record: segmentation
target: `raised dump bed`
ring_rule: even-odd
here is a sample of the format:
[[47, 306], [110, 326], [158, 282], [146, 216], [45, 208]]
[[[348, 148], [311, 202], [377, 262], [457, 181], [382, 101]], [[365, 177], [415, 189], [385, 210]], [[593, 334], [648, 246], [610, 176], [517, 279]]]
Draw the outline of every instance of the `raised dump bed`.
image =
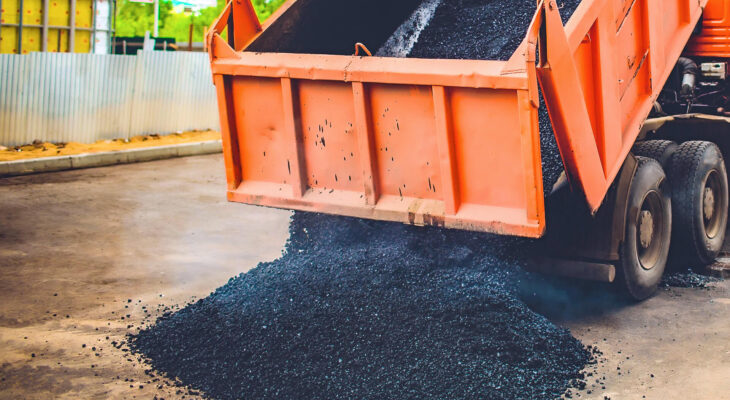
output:
[[[291, 0], [261, 26], [248, 0], [232, 0], [207, 36], [220, 110], [229, 200], [252, 204], [533, 237], [544, 235], [545, 219], [538, 115], [540, 82], [567, 175], [574, 190], [581, 192], [592, 210], [597, 210], [620, 170], [656, 98], [688, 40], [707, 0], [583, 0], [564, 27], [555, 0], [539, 2], [522, 44], [508, 61], [398, 58], [368, 56], [365, 52], [379, 48], [420, 3], [416, 0]], [[227, 40], [220, 35], [227, 28]]]

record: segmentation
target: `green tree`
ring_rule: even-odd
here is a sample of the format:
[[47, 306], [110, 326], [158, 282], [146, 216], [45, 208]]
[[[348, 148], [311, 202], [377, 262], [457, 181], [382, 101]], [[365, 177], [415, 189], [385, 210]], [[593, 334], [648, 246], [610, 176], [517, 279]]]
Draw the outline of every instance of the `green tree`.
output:
[[[117, 36], [144, 36], [146, 31], [152, 32], [154, 24], [154, 4], [132, 2], [127, 0], [121, 0], [119, 4], [115, 21], [115, 30]], [[173, 6], [171, 1], [160, 1], [160, 20], [159, 25], [161, 30], [164, 26], [165, 18], [162, 17], [171, 14]]]
[[[193, 41], [198, 42], [202, 41], [206, 30], [221, 13], [227, 2], [223, 0], [217, 0], [217, 6], [204, 8], [190, 15], [183, 13], [174, 13], [172, 2], [162, 0], [160, 4], [160, 10], [159, 33], [161, 37], [173, 37], [179, 42], [187, 42], [191, 23], [193, 27]], [[154, 20], [154, 9], [153, 4], [135, 3], [125, 0], [121, 0], [117, 13], [115, 27], [117, 36], [144, 36], [145, 32], [153, 30]], [[286, 0], [253, 0], [252, 2], [261, 22], [269, 17]]]

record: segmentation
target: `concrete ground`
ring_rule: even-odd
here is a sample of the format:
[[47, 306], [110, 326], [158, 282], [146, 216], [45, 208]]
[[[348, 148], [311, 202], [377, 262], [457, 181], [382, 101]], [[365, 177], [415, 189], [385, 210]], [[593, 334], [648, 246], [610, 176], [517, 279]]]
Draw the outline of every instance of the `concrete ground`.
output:
[[[287, 238], [288, 212], [225, 202], [222, 157], [213, 155], [129, 165], [0, 179], [0, 394], [0, 398], [183, 398], [197, 397], [160, 382], [149, 382], [146, 366], [113, 345], [146, 322], [145, 315], [160, 313], [166, 307], [203, 297], [235, 275], [248, 270], [261, 261], [278, 257]], [[599, 385], [581, 393], [581, 398], [646, 399], [730, 399], [730, 282], [717, 283], [713, 290], [683, 289], [662, 290], [656, 297], [637, 305], [613, 300], [611, 294], [589, 293], [590, 300], [569, 297], [563, 305], [547, 305], [548, 317], [568, 328], [586, 344], [596, 344], [605, 355], [590, 379], [605, 376], [605, 390]], [[607, 301], [593, 301], [604, 295]]]

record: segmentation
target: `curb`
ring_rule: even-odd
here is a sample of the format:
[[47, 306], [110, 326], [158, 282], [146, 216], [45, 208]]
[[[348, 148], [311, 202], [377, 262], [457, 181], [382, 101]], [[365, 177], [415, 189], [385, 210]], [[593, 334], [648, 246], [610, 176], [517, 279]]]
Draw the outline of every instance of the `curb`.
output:
[[157, 160], [180, 157], [218, 153], [222, 151], [222, 145], [220, 139], [202, 142], [177, 144], [162, 146], [105, 152], [80, 154], [76, 155], [48, 157], [31, 159], [0, 162], [0, 177], [5, 177], [47, 172], [97, 167]]

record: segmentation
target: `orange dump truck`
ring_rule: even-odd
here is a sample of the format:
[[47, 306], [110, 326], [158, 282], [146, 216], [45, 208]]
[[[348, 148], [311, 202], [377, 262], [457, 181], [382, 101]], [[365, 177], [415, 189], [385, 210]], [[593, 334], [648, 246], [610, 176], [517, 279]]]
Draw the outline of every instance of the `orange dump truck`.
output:
[[711, 263], [720, 251], [727, 223], [728, 185], [723, 158], [730, 107], [725, 85], [730, 46], [730, 0], [583, 0], [564, 26], [555, 0], [539, 0], [524, 40], [508, 61], [371, 57], [361, 41], [363, 23], [392, 32], [386, 20], [361, 21], [373, 11], [329, 16], [338, 26], [337, 34], [319, 36], [351, 47], [352, 55], [269, 51], [278, 40], [297, 41], [293, 27], [311, 22], [317, 0], [290, 0], [261, 25], [249, 0], [232, 0], [206, 36], [219, 105], [229, 200], [250, 204], [537, 238], [547, 233], [538, 118], [541, 88], [565, 170], [565, 183], [556, 185], [555, 198], [581, 199], [571, 215], [548, 215], [560, 246], [559, 262], [547, 260], [541, 268], [562, 274], [622, 283], [638, 300], [654, 293], [666, 265], [671, 243], [672, 258], [694, 265]]

